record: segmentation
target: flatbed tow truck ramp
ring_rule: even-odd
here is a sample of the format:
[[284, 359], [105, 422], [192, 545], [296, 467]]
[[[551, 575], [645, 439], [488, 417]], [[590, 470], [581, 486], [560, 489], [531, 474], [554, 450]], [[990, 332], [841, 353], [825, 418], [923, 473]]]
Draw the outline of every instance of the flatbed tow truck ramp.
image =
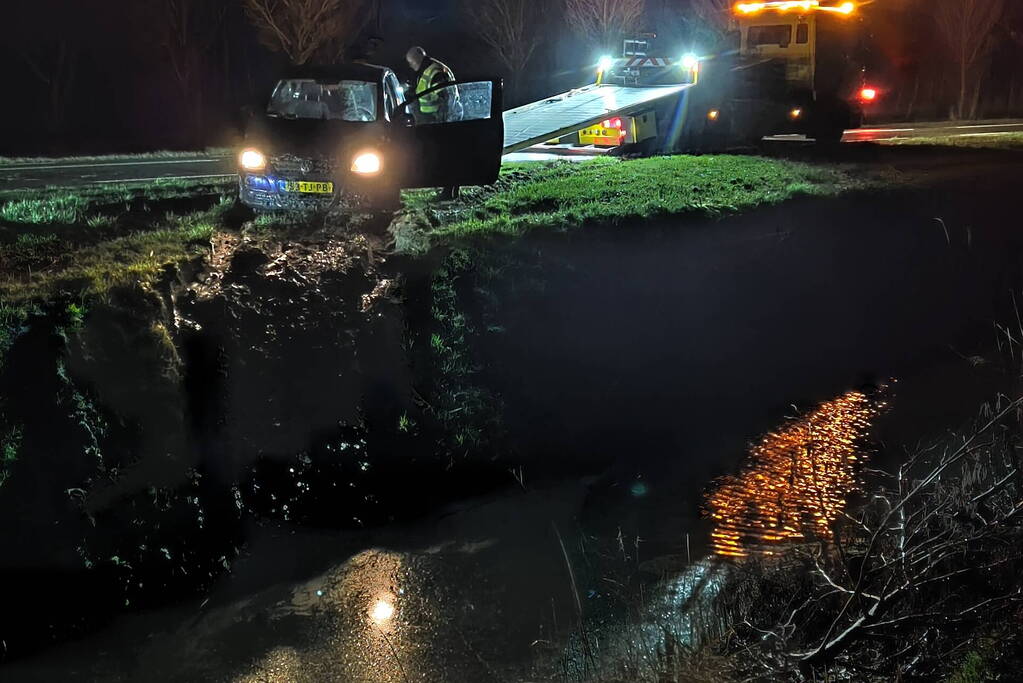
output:
[[504, 115], [504, 154], [509, 154], [575, 132], [612, 117], [628, 115], [649, 107], [652, 102], [674, 96], [693, 86], [689, 84], [678, 85], [634, 87], [613, 85], [591, 85], [506, 111]]

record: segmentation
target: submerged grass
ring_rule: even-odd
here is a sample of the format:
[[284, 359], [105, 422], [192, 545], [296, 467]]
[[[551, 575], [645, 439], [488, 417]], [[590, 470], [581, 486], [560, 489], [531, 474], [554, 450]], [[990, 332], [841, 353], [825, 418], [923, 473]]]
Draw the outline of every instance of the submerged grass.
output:
[[[704, 156], [676, 156], [629, 160], [604, 158], [585, 162], [556, 162], [548, 164], [520, 164], [507, 166], [496, 188], [472, 192], [431, 231], [445, 237], [485, 234], [520, 235], [532, 229], [565, 229], [593, 223], [615, 223], [690, 214], [712, 216], [733, 213], [802, 196], [829, 196], [867, 185], [838, 168], [767, 158], [725, 155]], [[422, 199], [414, 194], [407, 198], [413, 207]]]

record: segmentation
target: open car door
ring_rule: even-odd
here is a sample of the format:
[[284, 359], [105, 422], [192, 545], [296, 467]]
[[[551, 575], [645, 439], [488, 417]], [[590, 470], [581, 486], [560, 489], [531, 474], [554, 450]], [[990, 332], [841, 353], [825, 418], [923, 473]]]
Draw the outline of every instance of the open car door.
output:
[[401, 136], [405, 150], [406, 166], [401, 185], [409, 188], [492, 184], [497, 178], [500, 170], [504, 135], [503, 110], [503, 84], [499, 79], [444, 84], [423, 92], [405, 102], [399, 109], [398, 120], [404, 120], [407, 125]]

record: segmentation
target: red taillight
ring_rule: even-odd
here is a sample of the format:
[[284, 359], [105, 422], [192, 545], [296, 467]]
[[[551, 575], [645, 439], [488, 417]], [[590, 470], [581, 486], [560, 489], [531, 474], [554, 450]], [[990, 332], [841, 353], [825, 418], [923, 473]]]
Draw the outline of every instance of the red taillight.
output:
[[615, 118], [613, 119], [605, 120], [603, 123], [603, 128], [608, 129], [621, 129], [623, 126], [622, 120], [619, 118]]
[[866, 87], [861, 89], [859, 93], [859, 97], [862, 101], [867, 102], [871, 102], [876, 100], [878, 96], [878, 92], [877, 89], [870, 87]]

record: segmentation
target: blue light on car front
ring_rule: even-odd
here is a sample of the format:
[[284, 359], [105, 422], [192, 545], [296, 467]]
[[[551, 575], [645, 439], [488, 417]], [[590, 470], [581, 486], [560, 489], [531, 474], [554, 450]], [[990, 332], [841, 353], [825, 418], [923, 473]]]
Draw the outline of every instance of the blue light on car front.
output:
[[274, 183], [272, 179], [264, 176], [248, 175], [246, 178], [246, 183], [250, 188], [263, 191], [271, 191], [274, 187]]

